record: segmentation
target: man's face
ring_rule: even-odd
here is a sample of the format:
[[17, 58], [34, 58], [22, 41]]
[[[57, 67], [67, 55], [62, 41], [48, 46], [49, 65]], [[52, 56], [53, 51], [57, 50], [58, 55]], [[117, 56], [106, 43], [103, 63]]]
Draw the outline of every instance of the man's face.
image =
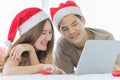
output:
[[60, 24], [60, 28], [59, 28], [62, 35], [70, 42], [76, 45], [77, 45], [83, 40], [85, 29], [84, 31], [83, 24], [85, 24], [83, 20], [82, 22], [82, 18], [81, 21], [79, 18], [72, 14], [66, 16], [61, 20], [59, 26]]

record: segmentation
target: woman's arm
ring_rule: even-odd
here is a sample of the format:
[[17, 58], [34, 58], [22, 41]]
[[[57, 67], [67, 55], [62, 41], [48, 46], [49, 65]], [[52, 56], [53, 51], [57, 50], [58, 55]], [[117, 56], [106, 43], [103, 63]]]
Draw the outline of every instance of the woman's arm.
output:
[[64, 71], [58, 68], [54, 65], [48, 64], [41, 64], [33, 65], [23, 66], [19, 66], [19, 61], [18, 60], [14, 60], [10, 58], [9, 58], [5, 64], [3, 70], [3, 74], [6, 75], [15, 75], [26, 74], [30, 74], [39, 73], [43, 71], [48, 71], [54, 74], [59, 74], [64, 73]]
[[37, 57], [34, 47], [30, 44], [19, 44], [13, 48], [10, 53], [10, 57], [14, 60], [19, 59], [24, 51], [28, 51], [29, 53], [29, 54], [31, 65], [39, 64], [40, 63]]
[[8, 75], [12, 75], [25, 74], [37, 73], [42, 71], [43, 69], [43, 64], [33, 65], [29, 66], [31, 65], [25, 66], [19, 66], [19, 60], [14, 60], [10, 58], [9, 58], [5, 64], [3, 70], [3, 74]]
[[26, 45], [30, 48], [29, 53], [30, 61], [31, 65], [41, 64], [40, 63], [38, 59], [37, 55], [33, 46], [28, 44], [24, 44]]

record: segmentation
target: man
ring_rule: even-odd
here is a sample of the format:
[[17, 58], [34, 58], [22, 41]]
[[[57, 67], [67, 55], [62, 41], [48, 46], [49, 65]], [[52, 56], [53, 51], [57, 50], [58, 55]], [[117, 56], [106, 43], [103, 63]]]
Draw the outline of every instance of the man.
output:
[[85, 23], [85, 19], [80, 9], [76, 4], [76, 3], [72, 1], [68, 1], [64, 3], [62, 3], [58, 6], [60, 7], [54, 8], [52, 8], [50, 9], [53, 22], [63, 36], [59, 39], [55, 53], [55, 63], [58, 67], [62, 69], [67, 73], [74, 73], [74, 67], [77, 67], [78, 62], [82, 51], [86, 41], [91, 39], [92, 40], [114, 40], [113, 35], [110, 33], [106, 31], [101, 29], [89, 28], [85, 28], [84, 26], [86, 22]]

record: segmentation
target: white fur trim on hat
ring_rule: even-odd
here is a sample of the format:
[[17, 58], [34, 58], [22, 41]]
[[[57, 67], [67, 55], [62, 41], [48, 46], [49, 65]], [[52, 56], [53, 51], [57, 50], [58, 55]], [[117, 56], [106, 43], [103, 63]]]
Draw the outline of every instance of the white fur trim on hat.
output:
[[21, 35], [26, 32], [28, 31], [40, 22], [48, 18], [48, 14], [47, 16], [46, 13], [42, 11], [40, 12], [39, 12], [31, 17], [31, 18], [24, 22], [18, 29], [20, 33], [20, 35]]
[[11, 46], [11, 41], [10, 40], [6, 40], [5, 43], [6, 46], [9, 47]]
[[61, 9], [57, 12], [56, 13], [54, 16], [53, 21], [53, 22], [58, 29], [58, 25], [63, 17], [69, 14], [77, 14], [81, 16], [83, 16], [81, 11], [79, 7], [76, 7], [72, 6], [70, 7], [66, 7]]

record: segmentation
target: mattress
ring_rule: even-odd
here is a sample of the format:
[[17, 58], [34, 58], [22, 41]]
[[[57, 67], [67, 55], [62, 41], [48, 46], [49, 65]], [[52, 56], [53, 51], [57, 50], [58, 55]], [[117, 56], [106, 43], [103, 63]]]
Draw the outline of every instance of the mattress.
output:
[[5, 76], [4, 75], [0, 73], [0, 80], [120, 80], [120, 77], [116, 77], [112, 76], [112, 74], [111, 73], [103, 74], [93, 74], [79, 75], [68, 74], [56, 75], [49, 75], [35, 74], [20, 75]]

